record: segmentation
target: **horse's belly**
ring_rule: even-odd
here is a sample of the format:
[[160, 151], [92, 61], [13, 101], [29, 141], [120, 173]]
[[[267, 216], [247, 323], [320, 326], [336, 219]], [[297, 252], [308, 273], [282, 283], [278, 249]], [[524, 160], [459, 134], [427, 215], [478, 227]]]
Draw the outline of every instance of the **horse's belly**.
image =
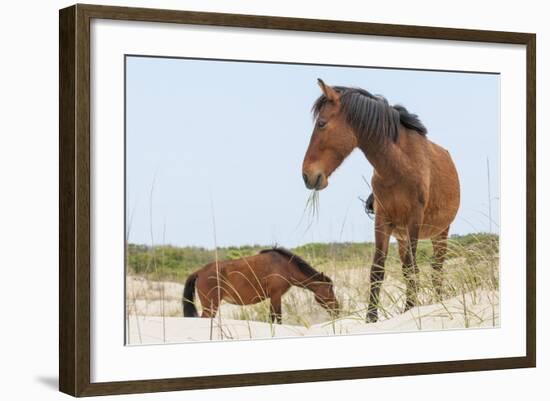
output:
[[[419, 235], [419, 239], [430, 239], [435, 237], [449, 227], [457, 212], [451, 208], [446, 210], [445, 212], [439, 213], [436, 211], [430, 211], [426, 216], [420, 227]], [[408, 227], [404, 224], [396, 224], [391, 234], [398, 240], [404, 240], [408, 239]]]
[[223, 295], [223, 300], [229, 303], [236, 305], [248, 305], [255, 304], [262, 301], [266, 299], [265, 295], [261, 291], [251, 286], [239, 286], [239, 288], [235, 288], [235, 287], [225, 291]]
[[[443, 197], [439, 193], [437, 197], [433, 195], [423, 213], [423, 220], [420, 226], [419, 239], [429, 239], [435, 237], [449, 227], [456, 216], [459, 205], [459, 196], [455, 195]], [[384, 210], [386, 217], [393, 225], [392, 235], [398, 239], [406, 240], [409, 236], [408, 226], [411, 213], [413, 213], [409, 204], [402, 204], [400, 205], [391, 205]]]
[[[419, 239], [429, 239], [434, 237], [438, 234], [442, 232], [444, 230], [423, 230], [421, 229], [418, 240]], [[397, 240], [401, 240], [405, 241], [409, 239], [408, 233], [406, 229], [396, 229], [392, 231], [392, 236], [396, 238]]]
[[239, 300], [230, 295], [227, 295], [222, 298], [226, 301], [226, 302], [237, 305], [242, 305], [242, 301]]

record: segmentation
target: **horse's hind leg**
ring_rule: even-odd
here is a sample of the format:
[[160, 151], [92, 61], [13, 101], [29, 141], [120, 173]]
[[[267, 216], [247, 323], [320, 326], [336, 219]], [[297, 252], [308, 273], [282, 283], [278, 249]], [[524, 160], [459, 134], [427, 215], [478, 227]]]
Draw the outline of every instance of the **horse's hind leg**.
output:
[[205, 289], [198, 288], [198, 294], [201, 304], [202, 309], [201, 318], [210, 318], [215, 316], [217, 312], [220, 303], [216, 289], [208, 288], [203, 288]]
[[270, 314], [271, 320], [272, 322], [276, 322], [278, 324], [282, 324], [282, 311], [281, 298], [281, 294], [272, 294], [270, 298]]
[[215, 299], [216, 298], [211, 298], [205, 302], [210, 302], [206, 304], [205, 304], [201, 302], [203, 306], [201, 317], [204, 318], [210, 318], [215, 316], [217, 312], [219, 305], [218, 301], [217, 303]]
[[433, 286], [435, 290], [438, 301], [442, 300], [442, 285], [443, 277], [442, 270], [443, 264], [447, 251], [447, 240], [449, 228], [448, 226], [445, 230], [432, 239], [433, 250], [432, 273], [432, 280]]

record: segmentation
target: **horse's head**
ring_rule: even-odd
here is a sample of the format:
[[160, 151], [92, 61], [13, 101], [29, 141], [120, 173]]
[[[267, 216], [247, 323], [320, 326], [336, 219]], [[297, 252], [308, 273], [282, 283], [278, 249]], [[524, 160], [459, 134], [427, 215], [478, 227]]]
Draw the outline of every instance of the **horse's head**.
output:
[[306, 187], [310, 189], [321, 190], [328, 186], [328, 178], [332, 173], [352, 151], [357, 145], [357, 140], [353, 131], [346, 121], [345, 117], [341, 111], [340, 96], [337, 90], [325, 84], [322, 80], [318, 78], [318, 83], [323, 93], [314, 106], [314, 110], [316, 118], [309, 145], [303, 161], [302, 174]]
[[328, 280], [314, 283], [312, 289], [314, 293], [315, 299], [318, 303], [330, 313], [332, 317], [337, 317], [339, 314], [340, 306], [335, 294], [333, 283], [329, 278]]

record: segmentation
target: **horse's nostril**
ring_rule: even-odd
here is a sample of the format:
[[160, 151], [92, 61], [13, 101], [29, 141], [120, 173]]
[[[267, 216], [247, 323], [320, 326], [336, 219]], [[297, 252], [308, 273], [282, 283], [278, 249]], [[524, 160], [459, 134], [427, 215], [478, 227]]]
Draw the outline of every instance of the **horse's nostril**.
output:
[[318, 189], [320, 182], [321, 178], [321, 174], [318, 174], [316, 177], [313, 187], [317, 189]]
[[306, 185], [307, 187], [308, 183], [308, 177], [306, 173], [303, 173], [302, 175], [304, 182]]

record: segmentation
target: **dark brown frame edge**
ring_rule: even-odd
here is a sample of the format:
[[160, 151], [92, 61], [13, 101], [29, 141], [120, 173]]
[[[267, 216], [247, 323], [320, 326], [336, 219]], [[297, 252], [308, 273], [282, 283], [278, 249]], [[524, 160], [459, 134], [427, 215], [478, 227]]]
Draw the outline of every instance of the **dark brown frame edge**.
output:
[[[182, 390], [338, 380], [534, 367], [536, 366], [536, 114], [536, 34], [356, 22], [181, 11], [77, 4], [61, 10], [59, 16], [59, 56], [60, 60], [59, 83], [60, 164], [59, 169], [59, 260], [59, 390], [74, 396], [85, 396]], [[527, 291], [526, 314], [526, 356], [519, 357], [374, 366], [195, 377], [94, 383], [90, 382], [90, 111], [90, 22], [91, 18], [220, 26], [371, 35], [448, 40], [518, 44], [526, 46], [527, 90], [527, 196], [526, 287]]]

